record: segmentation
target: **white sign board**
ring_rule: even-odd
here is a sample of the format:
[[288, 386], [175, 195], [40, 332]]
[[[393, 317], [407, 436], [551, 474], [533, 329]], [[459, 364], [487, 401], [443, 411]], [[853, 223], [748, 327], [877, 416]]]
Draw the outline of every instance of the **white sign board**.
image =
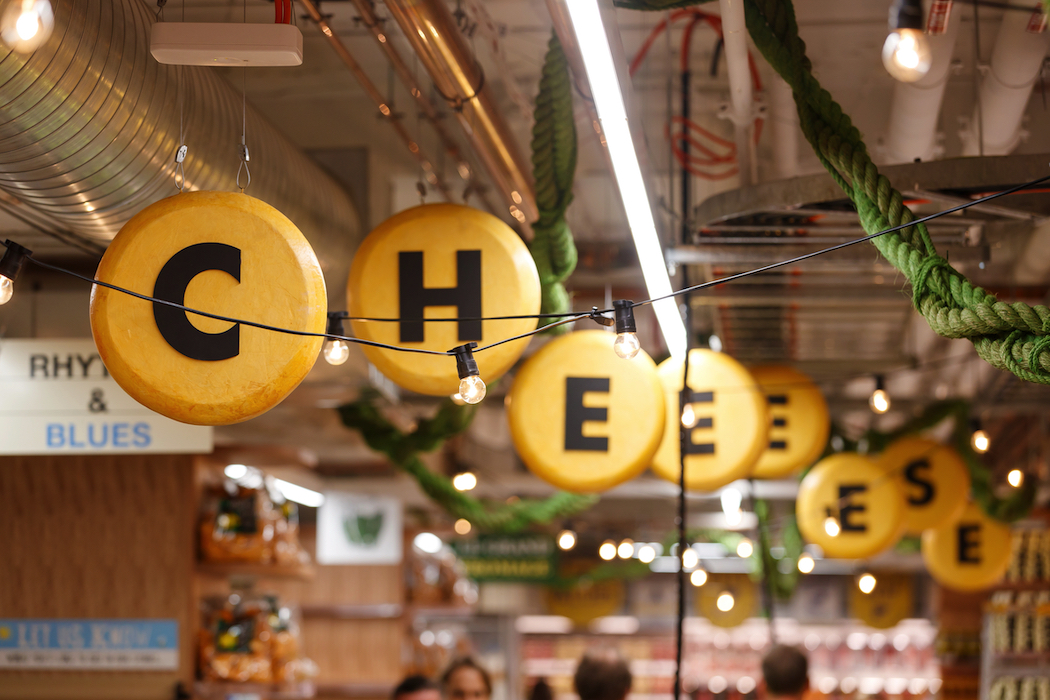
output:
[[187, 425], [162, 416], [139, 404], [120, 388], [108, 373], [91, 339], [50, 340], [0, 339], [0, 454], [17, 455], [168, 453], [211, 453], [213, 444], [212, 427]]
[[318, 513], [316, 557], [319, 563], [333, 565], [360, 564], [399, 564], [402, 558], [402, 504], [398, 499], [336, 492], [327, 492]]

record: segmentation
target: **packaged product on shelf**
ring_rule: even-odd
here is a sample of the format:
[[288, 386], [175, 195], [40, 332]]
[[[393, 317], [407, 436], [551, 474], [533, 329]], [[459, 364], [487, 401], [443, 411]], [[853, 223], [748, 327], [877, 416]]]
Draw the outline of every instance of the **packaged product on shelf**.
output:
[[226, 480], [222, 488], [209, 492], [205, 498], [204, 513], [200, 528], [200, 543], [202, 559], [212, 562], [236, 562], [269, 563], [273, 561], [275, 532], [279, 516], [265, 490], [240, 486]]
[[299, 536], [299, 517], [298, 506], [293, 502], [286, 499], [276, 507], [278, 517], [276, 522], [273, 552], [275, 562], [279, 565], [291, 566], [305, 563], [307, 556], [300, 543]]

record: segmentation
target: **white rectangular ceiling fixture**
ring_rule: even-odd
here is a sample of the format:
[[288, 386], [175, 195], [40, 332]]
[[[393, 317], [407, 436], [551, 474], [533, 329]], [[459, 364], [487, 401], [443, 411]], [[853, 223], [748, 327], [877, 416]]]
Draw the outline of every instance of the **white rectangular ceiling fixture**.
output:
[[[597, 0], [567, 0], [566, 4], [581, 53], [595, 105], [607, 143], [615, 177], [624, 206], [648, 293], [651, 299], [671, 294], [672, 290], [656, 226], [630, 129], [625, 105]], [[652, 303], [668, 351], [675, 357], [684, 357], [687, 338], [686, 331], [675, 297]]]
[[150, 47], [151, 53], [158, 62], [165, 64], [207, 66], [301, 66], [303, 55], [302, 34], [298, 28], [290, 24], [274, 23], [209, 23], [159, 22], [152, 25]]

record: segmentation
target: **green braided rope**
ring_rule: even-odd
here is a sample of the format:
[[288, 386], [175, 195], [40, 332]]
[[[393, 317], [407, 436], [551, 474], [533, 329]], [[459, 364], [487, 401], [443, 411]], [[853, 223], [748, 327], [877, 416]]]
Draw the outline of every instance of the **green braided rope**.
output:
[[[985, 361], [1031, 382], [1050, 385], [1050, 308], [1003, 302], [968, 280], [937, 253], [923, 224], [874, 239], [873, 243], [885, 258], [907, 277], [913, 288], [913, 303], [935, 332], [947, 338], [968, 338]], [[757, 48], [793, 90], [803, 132], [825, 168], [854, 203], [865, 231], [872, 233], [915, 220], [913, 213], [903, 204], [903, 197], [871, 161], [860, 133], [842, 109], [816, 79], [800, 36], [791, 0], [745, 0], [745, 16], [749, 32]], [[614, 0], [617, 6], [648, 10], [667, 9], [665, 0]]]
[[[566, 313], [571, 311], [571, 303], [563, 282], [576, 269], [577, 253], [572, 234], [565, 220], [565, 213], [572, 200], [572, 193], [577, 154], [577, 141], [573, 111], [572, 86], [567, 60], [556, 35], [552, 35], [546, 56], [535, 107], [532, 144], [532, 159], [539, 218], [533, 225], [534, 238], [530, 247], [541, 281], [541, 313]], [[554, 333], [566, 332], [569, 326], [558, 326], [550, 331]], [[552, 323], [556, 319], [543, 319], [540, 324]]]
[[429, 470], [419, 457], [420, 453], [433, 451], [450, 438], [465, 431], [474, 417], [476, 406], [459, 406], [446, 399], [433, 417], [420, 420], [411, 432], [402, 432], [382, 415], [376, 404], [376, 392], [366, 392], [356, 401], [338, 408], [343, 424], [359, 431], [370, 448], [385, 455], [397, 466], [415, 478], [424, 493], [454, 517], [466, 519], [483, 531], [510, 533], [521, 531], [532, 525], [545, 523], [586, 510], [599, 500], [598, 496], [559, 492], [544, 500], [525, 499], [509, 504], [486, 503], [454, 488], [449, 478]]

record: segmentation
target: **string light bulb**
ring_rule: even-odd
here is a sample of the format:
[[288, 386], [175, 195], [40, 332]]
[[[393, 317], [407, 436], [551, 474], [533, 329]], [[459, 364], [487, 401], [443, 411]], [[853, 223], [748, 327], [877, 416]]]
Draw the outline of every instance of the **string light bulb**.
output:
[[478, 347], [476, 342], [471, 342], [452, 349], [450, 352], [455, 353], [460, 382], [458, 394], [465, 403], [473, 405], [480, 403], [486, 396], [486, 384], [481, 378], [477, 363], [473, 356], [473, 350]]
[[[325, 359], [329, 364], [336, 366], [344, 364], [349, 357], [350, 353], [349, 343], [344, 340], [329, 337], [324, 344], [323, 353]], [[326, 332], [326, 336], [341, 336], [345, 335], [343, 326], [344, 312], [329, 312]]]
[[827, 535], [831, 537], [837, 537], [841, 531], [841, 527], [837, 518], [833, 515], [829, 515], [825, 518], [824, 525], [824, 529]]
[[693, 428], [697, 422], [697, 418], [692, 403], [686, 403], [682, 411], [681, 420], [682, 426], [687, 429]]
[[640, 562], [648, 564], [654, 561], [656, 556], [656, 550], [654, 546], [650, 544], [644, 544], [639, 549], [638, 554], [638, 558]]
[[577, 541], [577, 535], [573, 530], [566, 528], [559, 533], [557, 540], [558, 547], [563, 551], [569, 551], [575, 548]]
[[607, 540], [600, 545], [598, 552], [600, 558], [605, 561], [610, 561], [616, 557], [617, 551], [617, 545], [611, 540]]
[[629, 300], [616, 300], [613, 305], [614, 309], [616, 339], [613, 346], [614, 351], [621, 359], [633, 359], [640, 350], [640, 343], [637, 337], [637, 331], [633, 311], [633, 302]]
[[921, 0], [896, 0], [891, 7], [889, 15], [889, 33], [883, 47], [882, 58], [885, 67], [892, 77], [899, 81], [908, 83], [918, 81], [929, 72], [932, 62], [932, 54], [929, 43], [923, 32], [923, 13]]
[[729, 612], [735, 607], [735, 598], [731, 592], [727, 590], [722, 592], [716, 599], [716, 606], [719, 611], [724, 612]]
[[628, 559], [632, 557], [634, 553], [634, 541], [626, 537], [620, 544], [617, 549], [618, 556], [622, 559]]
[[690, 583], [695, 587], [701, 587], [706, 584], [708, 577], [707, 573], [703, 568], [698, 568], [691, 573], [690, 578]]
[[470, 522], [465, 519], [461, 518], [457, 519], [454, 525], [455, 532], [460, 535], [465, 535], [470, 533], [472, 526]]
[[738, 544], [736, 550], [737, 556], [744, 559], [751, 557], [754, 552], [754, 546], [750, 539], [744, 538]]
[[797, 567], [800, 573], [805, 574], [812, 573], [815, 567], [815, 560], [810, 554], [804, 553], [798, 558]]
[[885, 389], [884, 378], [880, 375], [875, 376], [875, 388], [869, 400], [869, 404], [872, 411], [878, 414], [883, 414], [887, 412], [892, 404], [889, 395]]
[[865, 573], [858, 578], [857, 584], [860, 591], [865, 594], [869, 594], [873, 592], [877, 585], [877, 579], [872, 573]]
[[4, 243], [6, 250], [0, 261], [0, 305], [5, 304], [13, 297], [14, 283], [27, 258], [31, 255], [31, 251], [7, 239]]
[[971, 428], [972, 432], [971, 439], [971, 446], [977, 453], [984, 454], [990, 449], [990, 439], [988, 435], [983, 429], [982, 424], [979, 418], [973, 418], [971, 421]]
[[1007, 480], [1010, 485], [1015, 488], [1019, 488], [1024, 482], [1024, 473], [1019, 469], [1012, 469], [1007, 476]]
[[455, 475], [452, 480], [453, 487], [457, 490], [463, 492], [473, 490], [477, 485], [478, 481], [476, 475], [468, 470]]
[[699, 563], [699, 557], [696, 551], [692, 547], [688, 547], [683, 551], [681, 565], [687, 571], [695, 569]]
[[54, 24], [54, 15], [50, 0], [8, 0], [0, 11], [0, 39], [13, 51], [24, 54], [34, 51], [50, 37]]

